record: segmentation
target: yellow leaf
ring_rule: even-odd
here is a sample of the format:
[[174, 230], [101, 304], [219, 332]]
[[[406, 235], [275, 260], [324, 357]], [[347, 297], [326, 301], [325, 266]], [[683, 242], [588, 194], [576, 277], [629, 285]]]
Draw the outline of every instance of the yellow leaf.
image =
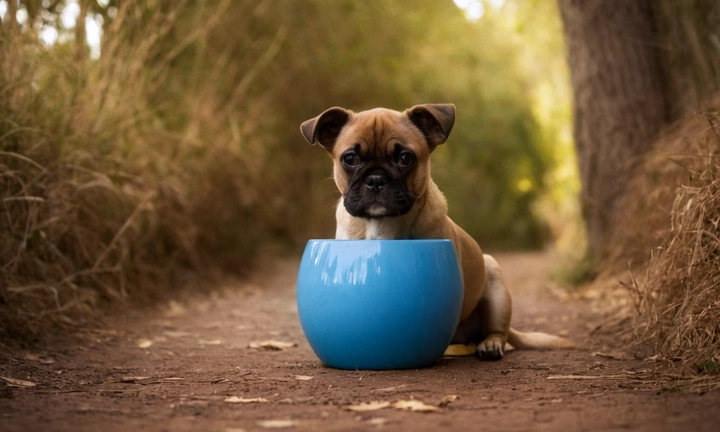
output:
[[459, 344], [452, 344], [447, 347], [444, 353], [445, 356], [467, 356], [475, 354], [476, 350], [476, 344], [469, 344], [465, 345]]
[[443, 410], [435, 406], [424, 404], [423, 402], [416, 400], [401, 400], [392, 405], [393, 408], [400, 409], [408, 410], [416, 412], [439, 412]]
[[366, 403], [362, 403], [355, 405], [351, 405], [343, 407], [346, 410], [360, 412], [377, 410], [389, 407], [391, 403], [384, 401], [374, 401]]
[[269, 402], [267, 399], [258, 397], [259, 398], [245, 398], [234, 396], [232, 396], [225, 399], [224, 402], [231, 403], [265, 403]]
[[256, 341], [249, 344], [249, 348], [257, 349], [262, 348], [272, 350], [282, 350], [293, 347], [298, 345], [295, 343], [278, 341], [274, 340], [267, 340], [265, 341], [259, 341], [261, 342]]
[[137, 342], [137, 346], [142, 349], [146, 349], [152, 346], [153, 345], [153, 341], [143, 338], [144, 339], [139, 339]]
[[36, 385], [35, 383], [28, 381], [11, 378], [2, 376], [0, 376], [0, 379], [6, 382], [8, 386], [13, 387], [35, 387]]
[[121, 382], [128, 383], [132, 383], [136, 382], [150, 379], [152, 377], [146, 376], [126, 376], [121, 378]]
[[302, 381], [306, 381], [311, 380], [315, 377], [303, 375], [296, 375], [293, 377], [297, 380]]
[[263, 421], [256, 422], [261, 427], [270, 429], [283, 428], [290, 428], [295, 427], [298, 423], [293, 420], [267, 420]]

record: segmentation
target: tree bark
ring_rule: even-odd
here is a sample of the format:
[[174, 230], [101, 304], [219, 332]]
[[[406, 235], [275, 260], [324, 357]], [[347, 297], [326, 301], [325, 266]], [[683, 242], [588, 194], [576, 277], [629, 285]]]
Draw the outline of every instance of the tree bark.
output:
[[609, 252], [608, 241], [615, 211], [618, 207], [628, 180], [632, 164], [650, 148], [654, 138], [669, 119], [669, 107], [658, 36], [654, 23], [652, 0], [559, 0], [567, 46], [568, 59], [573, 90], [574, 136], [581, 180], [581, 202], [587, 229], [589, 251], [595, 260], [602, 260]]
[[75, 30], [75, 39], [76, 59], [78, 62], [82, 62], [87, 58], [88, 49], [86, 39], [86, 26], [85, 22], [88, 12], [89, 4], [89, 0], [79, 0], [80, 12], [77, 19]]
[[7, 21], [8, 30], [11, 34], [16, 32], [18, 26], [16, 14], [17, 14], [17, 0], [9, 0], [7, 3], [8, 7], [7, 14], [8, 23]]

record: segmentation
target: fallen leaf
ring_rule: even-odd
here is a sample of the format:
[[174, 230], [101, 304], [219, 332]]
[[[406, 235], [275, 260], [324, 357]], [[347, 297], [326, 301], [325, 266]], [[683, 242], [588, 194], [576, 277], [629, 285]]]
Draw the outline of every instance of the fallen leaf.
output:
[[245, 398], [234, 396], [232, 396], [225, 399], [224, 398], [224, 402], [231, 403], [265, 403], [269, 402], [267, 399], [258, 397], [259, 398]]
[[179, 331], [167, 330], [162, 333], [166, 336], [174, 338], [179, 338], [193, 336], [193, 334], [188, 332], [183, 331]]
[[297, 380], [302, 381], [306, 381], [311, 380], [315, 377], [312, 376], [300, 375], [296, 375], [293, 377]]
[[261, 342], [255, 341], [250, 343], [248, 348], [257, 349], [262, 348], [272, 350], [282, 350], [293, 347], [298, 345], [295, 343], [278, 341], [276, 340], [267, 340], [265, 341], [259, 341]]
[[51, 358], [49, 358], [43, 355], [35, 353], [34, 353], [29, 352], [25, 353], [24, 359], [32, 361], [36, 361], [47, 365], [52, 364], [56, 361], [55, 360]]
[[630, 375], [645, 374], [649, 373], [649, 371], [645, 369], [639, 370], [627, 370], [623, 369], [623, 372], [626, 374]]
[[608, 358], [609, 358], [617, 360], [624, 360], [627, 358], [624, 354], [616, 352], [595, 352], [591, 355], [599, 357]]
[[146, 380], [152, 378], [148, 376], [127, 376], [121, 378], [121, 382], [124, 382], [128, 383], [141, 381]]
[[439, 412], [443, 410], [435, 406], [424, 404], [423, 402], [416, 400], [401, 400], [392, 405], [393, 408], [400, 409], [408, 410], [416, 412]]
[[396, 386], [379, 389], [371, 390], [371, 393], [377, 392], [380, 393], [387, 393], [396, 392], [408, 386], [404, 384], [402, 385]]
[[16, 379], [2, 376], [0, 376], [0, 380], [1, 379], [6, 382], [7, 385], [11, 387], [35, 387], [36, 385], [34, 382]]
[[205, 407], [209, 406], [209, 402], [205, 400], [182, 400], [175, 404], [171, 404], [170, 407], [174, 408], [177, 406], [204, 407]]
[[372, 411], [386, 408], [390, 406], [390, 403], [385, 401], [374, 401], [366, 403], [361, 403], [356, 405], [352, 405], [346, 406], [343, 409], [351, 411], [362, 412], [368, 411]]
[[153, 382], [158, 383], [168, 383], [173, 382], [182, 381], [185, 379], [181, 377], [169, 377], [167, 378], [160, 378]]
[[548, 376], [547, 379], [550, 380], [584, 380], [607, 379], [622, 379], [627, 378], [627, 375], [617, 374], [612, 375], [568, 375]]
[[174, 300], [169, 302], [165, 315], [165, 316], [170, 317], [180, 317], [186, 314], [187, 310], [183, 305]]
[[297, 422], [293, 420], [267, 420], [263, 421], [257, 421], [258, 426], [269, 429], [290, 428], [297, 426]]
[[378, 426], [378, 427], [386, 425], [389, 422], [388, 419], [380, 417], [376, 417], [369, 420], [368, 423], [374, 426]]
[[144, 338], [143, 339], [139, 339], [136, 343], [138, 347], [142, 349], [146, 349], [152, 346], [153, 345], [153, 341]]
[[465, 356], [474, 355], [476, 351], [477, 347], [475, 344], [469, 344], [465, 345], [459, 344], [452, 344], [447, 347], [444, 353], [445, 356]]

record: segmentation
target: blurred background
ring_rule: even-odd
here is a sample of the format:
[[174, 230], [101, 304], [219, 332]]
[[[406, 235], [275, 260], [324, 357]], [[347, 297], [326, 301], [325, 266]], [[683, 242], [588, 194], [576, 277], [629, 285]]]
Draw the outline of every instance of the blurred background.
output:
[[453, 102], [459, 112], [451, 139], [433, 154], [434, 177], [449, 199], [451, 216], [488, 249], [547, 248], [576, 218], [574, 199], [577, 188], [570, 129], [569, 89], [560, 18], [553, 1], [404, 0], [396, 1], [312, 0], [210, 0], [206, 1], [72, 0], [0, 1], [2, 32], [0, 64], [0, 184], [5, 201], [0, 222], [3, 300], [18, 315], [38, 315], [105, 300], [155, 296], [164, 287], [182, 284], [187, 275], [245, 271], [260, 253], [299, 253], [307, 239], [334, 236], [334, 204], [339, 196], [331, 179], [331, 161], [321, 148], [308, 146], [299, 132], [299, 124], [335, 104], [357, 111], [380, 106], [401, 110], [419, 103]]

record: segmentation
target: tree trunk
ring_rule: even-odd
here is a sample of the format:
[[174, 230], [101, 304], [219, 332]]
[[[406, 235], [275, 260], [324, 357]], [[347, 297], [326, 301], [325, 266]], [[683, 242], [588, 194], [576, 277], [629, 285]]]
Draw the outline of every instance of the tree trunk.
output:
[[7, 11], [7, 15], [8, 23], [7, 21], [8, 31], [12, 33], [16, 32], [18, 26], [16, 14], [17, 14], [17, 0], [11, 0], [7, 2], [8, 7]]
[[628, 180], [631, 166], [650, 146], [663, 125], [669, 120], [669, 108], [658, 37], [654, 22], [652, 0], [559, 0], [567, 46], [569, 65], [574, 97], [574, 135], [582, 187], [581, 201], [588, 234], [589, 250], [593, 259], [602, 260], [609, 252], [608, 240], [614, 213], [618, 207]]
[[88, 12], [89, 0], [79, 0], [80, 12], [77, 18], [75, 30], [75, 39], [76, 59], [78, 62], [82, 62], [87, 58], [88, 49], [86, 39], [86, 26], [85, 22]]

